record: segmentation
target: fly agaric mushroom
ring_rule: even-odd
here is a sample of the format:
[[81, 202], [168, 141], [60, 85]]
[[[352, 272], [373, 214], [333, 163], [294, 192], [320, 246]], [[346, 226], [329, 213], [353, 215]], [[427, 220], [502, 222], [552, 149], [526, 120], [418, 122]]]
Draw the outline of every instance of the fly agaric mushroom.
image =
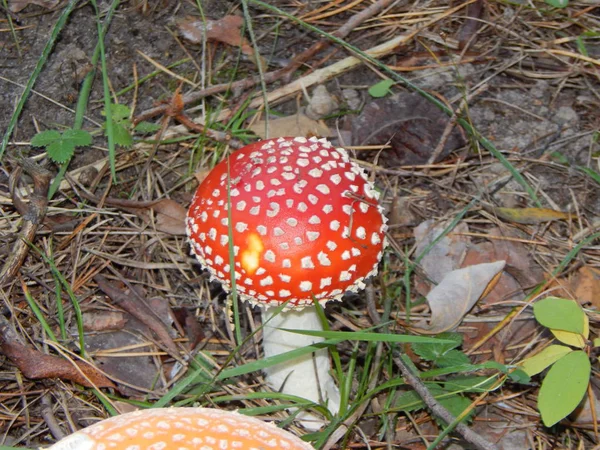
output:
[[[376, 273], [385, 243], [386, 220], [378, 203], [379, 194], [358, 165], [351, 161], [345, 150], [333, 147], [326, 139], [295, 137], [261, 141], [245, 146], [217, 165], [198, 187], [187, 217], [186, 225], [193, 253], [209, 271], [212, 279], [218, 280], [230, 291], [234, 273], [236, 289], [241, 298], [263, 307], [263, 346], [267, 357], [319, 342], [324, 339], [287, 332], [280, 329], [323, 330], [313, 302], [340, 300], [345, 291], [358, 291], [364, 287], [364, 279]], [[330, 373], [331, 365], [326, 349], [266, 369], [266, 381], [273, 389], [318, 402], [327, 402], [328, 408], [335, 414], [339, 408], [339, 392]], [[315, 416], [305, 414], [300, 416], [305, 427], [318, 430], [320, 424], [310, 422]], [[273, 307], [284, 303], [288, 309], [273, 317]], [[229, 256], [230, 240], [233, 248], [233, 262]]]
[[271, 448], [295, 450], [312, 450], [311, 446], [292, 434], [269, 423], [234, 412], [207, 408], [158, 408], [137, 411], [106, 419], [82, 430], [76, 432], [53, 445], [47, 450], [142, 450], [157, 449], [180, 450], [205, 450], [231, 448], [241, 450], [251, 450], [261, 448]]

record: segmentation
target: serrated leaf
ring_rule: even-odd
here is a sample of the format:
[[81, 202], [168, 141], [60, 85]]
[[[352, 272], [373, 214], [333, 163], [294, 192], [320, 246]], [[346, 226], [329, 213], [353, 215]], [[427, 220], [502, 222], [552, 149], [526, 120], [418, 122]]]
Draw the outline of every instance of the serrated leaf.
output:
[[60, 139], [55, 141], [46, 147], [47, 154], [53, 161], [59, 164], [65, 163], [67, 161], [74, 155], [75, 146], [72, 142], [67, 140]]
[[390, 79], [385, 79], [371, 86], [368, 90], [369, 95], [375, 98], [383, 97], [389, 93], [391, 87], [394, 83], [394, 81]]
[[118, 123], [113, 122], [113, 133], [115, 141], [115, 144], [125, 147], [129, 147], [133, 145], [133, 138], [130, 133], [125, 127]]
[[37, 147], [44, 147], [51, 144], [56, 141], [61, 139], [61, 135], [58, 131], [54, 130], [47, 130], [39, 133], [34, 136], [31, 141], [31, 145]]
[[590, 361], [586, 353], [578, 350], [568, 354], [556, 362], [550, 369], [542, 383], [538, 397], [538, 408], [545, 426], [550, 427], [564, 418], [578, 406], [587, 391], [591, 369]]
[[123, 104], [111, 104], [111, 116], [115, 122], [121, 122], [130, 118], [131, 113], [131, 109], [127, 106]]
[[92, 137], [89, 132], [83, 130], [79, 130], [69, 129], [64, 132], [62, 136], [63, 140], [68, 140], [72, 142], [75, 147], [82, 146], [86, 146], [92, 144]]
[[522, 370], [530, 376], [536, 375], [569, 353], [573, 351], [571, 348], [560, 345], [551, 345], [535, 355], [524, 360], [519, 364]]
[[160, 125], [153, 123], [145, 121], [142, 121], [135, 126], [134, 131], [139, 133], [142, 134], [147, 134], [152, 133], [158, 131], [161, 127]]
[[435, 364], [439, 367], [450, 367], [465, 364], [470, 364], [471, 361], [467, 355], [461, 351], [453, 349], [445, 353], [435, 360]]
[[561, 330], [582, 334], [584, 330], [584, 313], [580, 306], [574, 301], [556, 297], [548, 297], [535, 303], [533, 307], [535, 318], [540, 324], [550, 329]]

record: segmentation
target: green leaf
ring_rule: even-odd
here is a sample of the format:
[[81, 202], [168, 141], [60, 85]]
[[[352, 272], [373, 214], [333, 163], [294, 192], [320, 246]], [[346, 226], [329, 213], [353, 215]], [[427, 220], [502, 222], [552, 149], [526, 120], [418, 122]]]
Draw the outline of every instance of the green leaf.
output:
[[383, 97], [389, 93], [391, 87], [394, 83], [394, 81], [389, 79], [385, 79], [371, 86], [368, 90], [368, 92], [372, 97], [377, 98]]
[[538, 408], [545, 426], [550, 427], [564, 418], [576, 408], [584, 397], [588, 386], [591, 369], [590, 361], [586, 353], [578, 350], [570, 353], [559, 360], [551, 367], [542, 383], [538, 397]]
[[520, 364], [521, 369], [530, 376], [536, 375], [569, 353], [573, 351], [571, 348], [560, 345], [551, 345], [535, 355], [522, 361]]
[[556, 297], [548, 297], [535, 303], [533, 309], [536, 320], [542, 325], [548, 328], [569, 331], [575, 333], [583, 334], [584, 328], [584, 313], [580, 306], [574, 301]]
[[61, 139], [61, 135], [58, 131], [54, 130], [47, 130], [39, 133], [34, 136], [31, 141], [31, 145], [35, 147], [44, 147], [56, 141]]
[[569, 0], [545, 0], [546, 3], [551, 6], [557, 8], [565, 8], [567, 5], [568, 7]]
[[516, 383], [525, 384], [530, 383], [531, 379], [530, 377], [524, 370], [517, 368], [508, 374], [508, 375], [511, 380], [512, 381]]
[[160, 125], [153, 123], [145, 121], [142, 121], [135, 126], [134, 131], [139, 133], [142, 134], [147, 134], [152, 133], [158, 131], [161, 127]]
[[74, 154], [75, 146], [72, 141], [60, 139], [55, 141], [46, 147], [47, 154], [52, 160], [59, 164], [61, 164], [69, 160]]
[[122, 125], [118, 123], [113, 122], [113, 131], [115, 142], [118, 146], [129, 147], [133, 145], [133, 138], [130, 132]]
[[75, 147], [91, 145], [92, 141], [92, 137], [90, 133], [84, 130], [79, 130], [69, 129], [65, 130], [62, 136], [65, 141], [67, 140], [71, 142]]
[[600, 183], [600, 173], [599, 173], [592, 169], [587, 167], [581, 166], [576, 166], [577, 168], [586, 174], [594, 180], [595, 182]]
[[[447, 341], [446, 343], [442, 342], [437, 342], [430, 344], [412, 344], [411, 346], [414, 352], [423, 359], [430, 361], [435, 362], [451, 350], [459, 347], [462, 343], [462, 336], [458, 333], [445, 332], [447, 333], [441, 333], [433, 338], [438, 339], [443, 339]], [[471, 361], [467, 358], [466, 362], [462, 361], [449, 365], [456, 365], [466, 363], [467, 365]]]
[[114, 121], [118, 123], [122, 122], [126, 120], [129, 121], [131, 113], [131, 109], [127, 106], [123, 104], [111, 104], [111, 114]]
[[440, 367], [451, 367], [464, 364], [470, 364], [471, 361], [467, 355], [461, 351], [454, 349], [450, 350], [435, 360], [435, 364]]
[[364, 332], [331, 331], [320, 331], [302, 330], [281, 328], [281, 330], [304, 335], [322, 337], [326, 339], [338, 339], [377, 342], [415, 343], [435, 343], [436, 338], [421, 336], [389, 334], [362, 331]]
[[474, 376], [472, 377], [458, 377], [447, 380], [443, 384], [445, 389], [452, 392], [460, 391], [461, 392], [470, 392], [481, 393], [488, 392], [493, 389], [497, 381], [497, 377], [479, 376]]
[[[463, 396], [459, 395], [454, 395], [449, 397], [441, 399], [439, 403], [443, 406], [455, 417], [459, 416], [471, 405], [471, 401], [467, 398]], [[473, 408], [466, 416], [464, 420], [468, 421], [472, 418], [476, 411]], [[439, 421], [438, 421], [442, 425], [447, 425]]]

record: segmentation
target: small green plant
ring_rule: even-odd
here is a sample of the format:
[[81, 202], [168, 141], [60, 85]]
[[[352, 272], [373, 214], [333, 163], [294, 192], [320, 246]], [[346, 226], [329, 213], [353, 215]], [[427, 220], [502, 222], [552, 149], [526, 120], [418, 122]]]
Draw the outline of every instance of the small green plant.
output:
[[73, 155], [76, 147], [86, 146], [92, 144], [92, 137], [89, 132], [82, 130], [68, 129], [61, 133], [55, 130], [49, 130], [43, 131], [35, 135], [31, 141], [31, 145], [35, 147], [45, 147], [48, 155], [53, 161], [59, 164], [67, 162]]
[[[112, 130], [114, 134], [115, 144], [124, 147], [131, 147], [134, 142], [132, 132], [136, 132], [142, 134], [148, 134], [159, 130], [161, 126], [148, 122], [141, 122], [134, 127], [131, 120], [132, 111], [128, 106], [121, 104], [112, 104], [111, 108]], [[106, 123], [102, 126], [106, 134], [107, 127]], [[102, 115], [106, 117], [106, 111], [102, 111]]]
[[546, 3], [551, 6], [557, 8], [564, 8], [568, 6], [569, 2], [569, 0], [545, 0]]
[[372, 97], [377, 98], [383, 97], [387, 95], [391, 92], [390, 88], [394, 83], [394, 81], [389, 79], [384, 79], [373, 85], [368, 89], [368, 92]]
[[537, 354], [524, 360], [519, 366], [530, 376], [538, 374], [550, 367], [542, 382], [538, 397], [538, 407], [544, 425], [549, 427], [557, 423], [575, 410], [583, 398], [587, 390], [591, 373], [591, 366], [589, 357], [585, 350], [588, 345], [589, 329], [589, 320], [580, 306], [574, 301], [556, 297], [548, 297], [534, 304], [533, 310], [536, 320], [543, 326], [549, 329], [556, 339], [566, 345], [554, 344], [547, 347]]

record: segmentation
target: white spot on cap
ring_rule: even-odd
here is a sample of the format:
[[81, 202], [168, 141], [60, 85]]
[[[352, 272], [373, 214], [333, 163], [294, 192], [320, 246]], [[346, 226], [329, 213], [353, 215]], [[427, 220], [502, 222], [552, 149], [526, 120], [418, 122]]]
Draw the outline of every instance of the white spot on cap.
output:
[[318, 164], [319, 163], [323, 160], [322, 159], [320, 156], [314, 156], [312, 159], [314, 163]]
[[256, 270], [255, 274], [259, 276], [264, 274], [266, 273], [266, 269], [262, 267], [260, 267]]
[[237, 210], [240, 211], [244, 211], [246, 207], [246, 202], [242, 200], [242, 201], [237, 202], [236, 207]]
[[340, 272], [339, 281], [343, 281], [342, 282], [351, 280], [352, 277], [350, 273], [351, 272], [345, 271]]
[[264, 255], [265, 260], [269, 261], [267, 262], [275, 263], [276, 259], [275, 253], [271, 250], [267, 250]]
[[352, 205], [348, 204], [346, 204], [342, 206], [342, 208], [343, 212], [349, 215], [350, 215], [354, 212], [353, 211]]
[[334, 242], [330, 240], [331, 241], [327, 241], [326, 245], [327, 247], [330, 251], [334, 251], [337, 247], [337, 244]]
[[226, 246], [228, 244], [229, 240], [229, 236], [225, 234], [224, 234], [220, 236], [220, 243], [222, 246]]
[[275, 202], [271, 202], [270, 204], [271, 210], [267, 210], [267, 216], [273, 218], [271, 217], [275, 217], [279, 212], [280, 208], [279, 204]]
[[293, 199], [287, 199], [286, 202], [286, 207], [291, 208], [293, 207], [294, 201]]
[[314, 215], [310, 217], [308, 221], [309, 224], [314, 224], [312, 225], [320, 224], [321, 222], [320, 218], [318, 216]]
[[233, 197], [239, 196], [240, 193], [238, 189], [234, 188], [230, 190], [230, 196]]
[[331, 285], [332, 281], [332, 278], [330, 277], [325, 277], [327, 278], [322, 278], [320, 282], [320, 289], [322, 289], [327, 286]]
[[310, 256], [306, 256], [301, 259], [301, 267], [304, 269], [312, 269], [315, 267]]
[[241, 233], [248, 229], [248, 224], [247, 224], [243, 222], [238, 222], [235, 227], [237, 231]]
[[291, 292], [289, 290], [281, 289], [279, 291], [279, 297], [281, 298], [285, 298], [291, 296]]
[[381, 239], [378, 233], [374, 232], [373, 232], [371, 236], [371, 242], [373, 245], [377, 245], [377, 244], [381, 243]]
[[342, 180], [341, 176], [339, 174], [335, 174], [330, 176], [330, 180], [333, 184], [338, 185]]
[[258, 225], [257, 228], [258, 233], [262, 236], [265, 236], [267, 233], [267, 227], [263, 225]]
[[218, 189], [214, 189], [212, 195], [214, 197], [219, 197], [220, 195], [220, 190]]
[[284, 230], [283, 229], [279, 227], [275, 227], [274, 230], [273, 234], [277, 237], [282, 235], [284, 234]]
[[309, 202], [315, 205], [318, 203], [318, 197], [312, 194], [309, 194], [308, 197]]
[[342, 260], [349, 260], [351, 257], [350, 251], [346, 250], [342, 253], [341, 259], [342, 257]]
[[291, 280], [291, 276], [286, 274], [278, 274], [278, 275], [282, 282], [289, 283]]
[[218, 218], [220, 216], [221, 210], [214, 210], [213, 212], [213, 216], [214, 218]]
[[313, 241], [317, 240], [319, 238], [320, 234], [319, 232], [311, 231], [306, 232], [306, 233], [308, 240], [312, 242]]
[[211, 228], [208, 233], [208, 237], [213, 240], [215, 240], [217, 235], [217, 232], [215, 228]]
[[221, 219], [221, 224], [226, 227], [230, 224], [229, 223], [228, 217], [225, 217]]
[[294, 238], [294, 243], [297, 245], [302, 245], [303, 243], [303, 241], [301, 237], [297, 236], [295, 237]]
[[250, 214], [253, 215], [258, 215], [260, 212], [260, 206], [258, 205], [254, 205], [256, 206], [251, 207], [249, 211]]
[[291, 181], [295, 179], [296, 177], [297, 176], [293, 173], [289, 172], [285, 172], [281, 174], [282, 178], [283, 178], [288, 181]]
[[344, 228], [342, 232], [342, 238], [348, 238], [350, 235], [350, 228], [348, 226], [344, 226]]
[[206, 239], [206, 233], [200, 233], [199, 236], [200, 239], [203, 243]]
[[282, 262], [282, 267], [285, 268], [290, 268], [292, 267], [291, 262], [291, 260], [287, 258], [284, 258]]
[[321, 178], [323, 173], [323, 171], [319, 169], [315, 168], [312, 168], [308, 173], [311, 177], [316, 178]]
[[202, 222], [206, 222], [208, 218], [208, 215], [206, 211], [203, 211], [200, 216], [200, 218]]
[[340, 227], [340, 222], [337, 220], [332, 220], [330, 223], [330, 229], [333, 231], [338, 231]]
[[311, 162], [307, 159], [303, 158], [299, 158], [296, 163], [297, 163], [298, 166], [303, 167], [307, 167], [310, 163]]
[[206, 247], [205, 245], [204, 251], [206, 255], [212, 255], [212, 247], [211, 247], [207, 245]]
[[352, 254], [352, 256], [358, 256], [362, 253], [361, 252], [358, 248], [354, 248], [354, 246], [351, 250]]
[[298, 220], [294, 218], [288, 218], [287, 220], [286, 218], [286, 223], [290, 226], [292, 227], [296, 227], [298, 223]]
[[262, 180], [258, 180], [255, 186], [256, 190], [261, 191], [265, 188], [264, 182]]
[[260, 280], [259, 284], [262, 286], [268, 286], [273, 284], [273, 278], [270, 276], [268, 276]]
[[364, 227], [361, 226], [357, 227], [355, 234], [360, 239], [365, 239], [366, 237], [366, 231]]
[[356, 268], [357, 268], [356, 264], [352, 264], [349, 268], [348, 271], [351, 272], [356, 272]]
[[333, 211], [333, 206], [329, 204], [326, 204], [322, 209], [325, 214], [328, 214]]
[[276, 172], [278, 169], [277, 167], [273, 166], [267, 168], [267, 172], [268, 174], [272, 174]]
[[283, 242], [279, 244], [280, 248], [283, 250], [289, 250], [290, 247], [288, 243], [287, 242]]
[[269, 179], [271, 180], [269, 181], [271, 185], [277, 186], [281, 185], [280, 179], [279, 181], [277, 178], [271, 178], [273, 179]]
[[366, 202], [360, 202], [359, 205], [359, 209], [360, 207], [361, 212], [366, 213], [368, 212], [369, 206]]
[[327, 254], [321, 251], [318, 255], [317, 257], [319, 261], [319, 263], [323, 266], [329, 266], [331, 265], [331, 261], [329, 259]]
[[300, 284], [300, 290], [304, 292], [307, 292], [311, 290], [312, 288], [312, 283], [309, 281], [302, 281]]
[[308, 206], [304, 202], [300, 202], [297, 207], [298, 211], [302, 212], [306, 212], [308, 210]]
[[248, 285], [252, 285], [253, 283], [253, 282], [252, 278], [246, 277], [244, 280], [244, 284]]
[[344, 176], [351, 181], [354, 181], [356, 177], [356, 175], [352, 172], [344, 172]]
[[295, 141], [299, 143], [306, 143], [307, 141], [308, 140], [304, 137], [295, 137], [294, 140]]
[[316, 189], [320, 192], [326, 195], [330, 194], [330, 190], [328, 186], [324, 184], [320, 184], [316, 186]]

